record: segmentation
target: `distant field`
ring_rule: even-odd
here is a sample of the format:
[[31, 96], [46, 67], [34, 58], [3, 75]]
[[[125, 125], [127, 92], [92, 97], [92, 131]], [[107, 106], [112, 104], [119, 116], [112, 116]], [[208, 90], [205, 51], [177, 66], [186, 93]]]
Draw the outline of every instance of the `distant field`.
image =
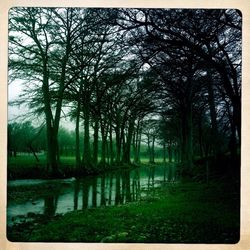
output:
[[[29, 154], [23, 154], [21, 155], [17, 155], [17, 157], [9, 157], [7, 162], [8, 176], [9, 179], [38, 178], [46, 178], [47, 175], [46, 170], [46, 155], [42, 154], [38, 156], [39, 160], [39, 163], [32, 154], [28, 155]], [[71, 175], [72, 171], [74, 171], [75, 163], [75, 157], [73, 156], [61, 156], [60, 159], [61, 163], [60, 170], [67, 175]], [[141, 157], [141, 163], [144, 164], [148, 163], [149, 161], [150, 160], [146, 157]], [[163, 158], [155, 158], [155, 163], [161, 163], [163, 162]], [[133, 163], [133, 158], [131, 158], [131, 163]], [[99, 162], [101, 160], [100, 156], [99, 158]]]
[[[45, 165], [46, 163], [46, 155], [40, 155], [38, 156], [39, 160], [39, 162], [37, 162], [34, 156], [30, 154], [31, 155], [19, 155], [16, 157], [9, 157], [8, 160], [8, 166], [15, 165], [26, 166]], [[60, 158], [62, 165], [74, 165], [75, 163], [75, 157], [73, 156], [61, 156]], [[141, 157], [141, 161], [142, 163], [146, 163], [150, 160], [146, 157]], [[154, 159], [156, 163], [163, 162], [163, 158], [159, 157]], [[133, 162], [133, 158], [131, 158], [131, 162]], [[100, 161], [100, 156], [99, 159]]]
[[38, 155], [39, 161], [38, 163], [37, 161], [33, 155], [18, 155], [15, 157], [8, 157], [8, 161], [7, 159], [8, 165], [31, 165], [42, 164], [46, 164], [46, 156], [44, 155]]

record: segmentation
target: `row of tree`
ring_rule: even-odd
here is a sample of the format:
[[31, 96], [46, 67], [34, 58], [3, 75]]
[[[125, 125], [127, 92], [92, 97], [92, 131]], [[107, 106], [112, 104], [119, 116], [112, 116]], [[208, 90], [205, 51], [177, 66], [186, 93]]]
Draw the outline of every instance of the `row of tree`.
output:
[[[205, 156], [212, 155], [216, 156], [230, 150], [232, 157], [236, 157], [241, 134], [241, 14], [237, 10], [137, 9], [89, 9], [67, 8], [14, 8], [10, 10], [9, 35], [9, 56], [10, 80], [22, 80], [25, 87], [15, 104], [27, 104], [32, 111], [32, 115], [43, 116], [46, 125], [47, 157], [48, 166], [54, 175], [58, 172], [60, 160], [58, 138], [61, 116], [69, 116], [75, 123], [75, 132], [76, 144], [75, 148], [76, 168], [83, 169], [98, 165], [98, 141], [101, 140], [101, 165], [106, 165], [108, 157], [111, 163], [130, 163], [133, 148], [135, 162], [139, 161], [141, 141], [146, 138], [151, 157], [150, 161], [154, 161], [154, 147], [156, 139], [161, 142], [170, 159], [175, 151], [175, 158], [179, 159], [188, 170], [192, 166], [194, 155]], [[91, 151], [90, 131], [93, 131], [93, 146]], [[148, 131], [147, 137], [142, 138], [142, 128]], [[83, 140], [83, 153], [80, 152], [80, 140]], [[81, 126], [84, 134], [80, 136]]]
[[[46, 133], [45, 126], [36, 127], [32, 125], [30, 121], [21, 123], [13, 122], [8, 124], [8, 157], [17, 157], [20, 155], [32, 155], [38, 163], [46, 154], [47, 149], [46, 144]], [[156, 134], [149, 133], [149, 129], [146, 125], [142, 130], [140, 136], [142, 138], [140, 141], [140, 152], [133, 150], [138, 148], [134, 145], [135, 141], [135, 136], [132, 143], [131, 150], [133, 152], [131, 156], [131, 160], [138, 163], [141, 159], [146, 160], [153, 162], [155, 158], [162, 160], [164, 154], [163, 149], [161, 145], [159, 145], [160, 141]], [[76, 150], [76, 143], [75, 132], [64, 128], [60, 127], [58, 134], [59, 153], [60, 157], [74, 157]], [[99, 137], [98, 146], [98, 159], [100, 160], [102, 152], [102, 142]], [[107, 148], [107, 154], [106, 159], [108, 164], [111, 164], [111, 159], [110, 155], [109, 148]], [[93, 150], [93, 136], [90, 136], [90, 147], [91, 153]], [[153, 148], [152, 140], [153, 136], [158, 143]], [[80, 140], [80, 151], [83, 152], [83, 140]], [[115, 141], [111, 143], [114, 144], [113, 155], [116, 155], [116, 148]], [[85, 132], [81, 131], [80, 134], [80, 138], [83, 138]]]

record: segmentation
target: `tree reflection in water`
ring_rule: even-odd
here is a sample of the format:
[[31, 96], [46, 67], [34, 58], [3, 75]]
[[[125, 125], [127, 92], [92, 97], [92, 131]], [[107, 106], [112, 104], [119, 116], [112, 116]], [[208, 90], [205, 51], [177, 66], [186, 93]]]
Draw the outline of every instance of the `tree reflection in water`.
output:
[[[140, 169], [136, 169], [133, 171], [126, 170], [113, 172], [99, 176], [90, 177], [82, 180], [80, 179], [75, 181], [74, 186], [74, 210], [79, 209], [79, 194], [82, 198], [82, 204], [81, 208], [84, 209], [92, 207], [116, 205], [122, 204], [128, 202], [140, 200], [141, 196], [141, 190]], [[147, 193], [155, 188], [155, 179], [156, 167], [152, 166], [147, 169], [146, 176], [143, 178], [147, 177], [146, 188]], [[162, 175], [164, 181], [173, 181], [175, 176], [175, 170], [173, 166], [168, 165], [168, 166], [162, 168]]]
[[[79, 209], [79, 196], [81, 195], [82, 200], [82, 204], [81, 209], [84, 209], [92, 207], [116, 205], [122, 204], [128, 202], [135, 201], [140, 199], [140, 172], [137, 168], [132, 174], [129, 170], [125, 171], [120, 171], [114, 172], [107, 174], [101, 176], [91, 177], [87, 180], [85, 179], [83, 180], [79, 179], [75, 181], [74, 186], [74, 198], [73, 196], [74, 204], [74, 210]], [[154, 179], [154, 171], [150, 173], [149, 179], [153, 181]]]
[[101, 191], [100, 189], [101, 199], [100, 204], [101, 206], [105, 206], [106, 205], [105, 194], [105, 183], [106, 185], [105, 180], [105, 175], [102, 175], [101, 178]]
[[115, 194], [115, 205], [117, 205], [121, 203], [121, 194], [120, 179], [120, 172], [117, 172], [116, 175], [115, 179], [116, 179]]
[[133, 174], [132, 181], [132, 200], [135, 201], [140, 199], [140, 174], [139, 169], [136, 169]]
[[48, 195], [44, 197], [44, 215], [51, 217], [55, 215], [57, 207], [58, 199], [58, 194], [50, 194], [52, 195]]
[[83, 181], [81, 187], [82, 185], [82, 209], [84, 209], [88, 208], [88, 201], [89, 187], [90, 187], [89, 184], [91, 184], [87, 181]]
[[80, 181], [77, 179], [74, 184], [74, 210], [77, 210], [78, 208], [78, 199], [80, 188]]
[[[8, 211], [14, 211], [12, 216], [9, 212], [9, 221], [13, 216], [24, 215], [28, 213], [37, 213], [44, 214], [48, 216], [53, 216], [57, 213], [65, 213], [69, 211], [91, 208], [95, 208], [101, 206], [110, 206], [119, 205], [127, 202], [140, 200], [142, 195], [154, 195], [153, 189], [161, 184], [163, 181], [172, 182], [176, 180], [176, 172], [174, 164], [166, 164], [166, 166], [155, 166], [139, 168], [131, 170], [114, 171], [98, 176], [89, 176], [85, 178], [73, 180], [62, 185], [62, 182], [68, 180], [59, 180], [58, 183], [62, 188], [57, 192], [52, 191], [43, 198], [42, 204], [37, 199], [33, 202], [23, 203], [23, 210], [19, 203], [17, 208], [16, 204], [8, 205]], [[19, 213], [16, 212], [15, 207], [18, 209]], [[55, 185], [56, 181], [53, 181], [53, 185]]]
[[155, 166], [151, 166], [149, 167], [148, 176], [148, 188], [147, 190], [149, 195], [149, 191], [152, 190], [154, 191], [155, 183], [154, 179], [155, 177]]

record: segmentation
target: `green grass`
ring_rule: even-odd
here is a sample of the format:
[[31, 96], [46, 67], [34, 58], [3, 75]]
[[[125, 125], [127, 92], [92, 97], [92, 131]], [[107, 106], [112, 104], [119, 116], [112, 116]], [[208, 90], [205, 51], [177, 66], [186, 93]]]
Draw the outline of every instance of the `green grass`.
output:
[[8, 157], [7, 164], [7, 169], [8, 179], [29, 178], [41, 178], [46, 177], [46, 160], [45, 156], [39, 156], [39, 162], [37, 162], [33, 155], [19, 155], [16, 157]]
[[[12, 157], [8, 158], [8, 178], [10, 179], [43, 178], [47, 178], [48, 172], [47, 174], [46, 165], [46, 155], [38, 155], [39, 161], [38, 163], [33, 155], [20, 155], [16, 157]], [[61, 172], [66, 174], [65, 176], [69, 175], [70, 176], [75, 167], [75, 157], [73, 156], [61, 156], [60, 161], [60, 170]]]
[[[38, 155], [39, 161], [38, 163], [33, 155], [19, 155], [16, 157], [9, 157], [8, 160], [8, 165], [13, 166], [26, 166], [45, 165], [46, 163], [46, 155]], [[60, 158], [62, 165], [74, 165], [75, 163], [75, 156], [61, 156]], [[146, 157], [141, 157], [141, 162], [144, 163], [148, 163], [149, 159]], [[163, 160], [160, 156], [159, 158], [155, 158], [155, 162], [158, 163], [162, 163], [163, 161]], [[101, 159], [99, 156], [98, 158], [99, 162]], [[131, 158], [131, 161], [133, 161], [133, 158]]]
[[46, 163], [46, 156], [44, 155], [38, 155], [39, 161], [38, 163], [33, 155], [18, 155], [15, 157], [8, 157], [8, 165], [11, 166], [28, 166], [41, 165], [45, 165]]
[[73, 212], [48, 220], [42, 218], [38, 224], [28, 223], [8, 229], [8, 239], [13, 241], [72, 242], [128, 242], [173, 243], [236, 243], [239, 239], [239, 204], [238, 195], [233, 185], [229, 183], [214, 182], [209, 185], [194, 183], [184, 183], [176, 185], [166, 185], [151, 192], [147, 197], [140, 201], [116, 207], [105, 207]]
[[[149, 158], [147, 157], [140, 157], [140, 161], [143, 163], [148, 163], [149, 162]], [[155, 163], [162, 163], [163, 162], [163, 158], [159, 157], [156, 157], [155, 159]], [[165, 160], [168, 162], [168, 159]]]
[[[46, 165], [46, 155], [38, 155], [39, 161], [38, 163], [33, 155], [20, 155], [16, 157], [12, 157], [8, 158], [8, 165], [11, 166], [26, 166], [28, 167], [40, 165], [41, 166]], [[75, 157], [73, 156], [61, 156], [60, 159], [62, 163], [62, 165], [74, 165], [75, 163]]]
[[[46, 167], [46, 155], [38, 155], [39, 161], [38, 163], [35, 158], [32, 154], [29, 155], [19, 155], [16, 157], [9, 157], [7, 162], [8, 166], [8, 178], [10, 179], [43, 178], [47, 178], [48, 172], [47, 174]], [[61, 156], [60, 159], [60, 171], [65, 174], [65, 177], [69, 177], [73, 175], [74, 175], [75, 163], [75, 157], [73, 156]], [[142, 157], [141, 159], [141, 163], [143, 164], [147, 164], [148, 162], [148, 158]], [[162, 159], [160, 158], [156, 158], [155, 161], [156, 164], [162, 163]], [[131, 162], [133, 162], [133, 159], [131, 159]], [[101, 160], [99, 156], [99, 161]]]

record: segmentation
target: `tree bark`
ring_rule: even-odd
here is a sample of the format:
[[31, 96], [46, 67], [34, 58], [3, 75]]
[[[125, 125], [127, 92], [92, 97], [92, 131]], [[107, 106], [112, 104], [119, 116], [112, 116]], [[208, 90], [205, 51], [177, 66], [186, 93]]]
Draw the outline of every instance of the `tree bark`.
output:
[[57, 144], [56, 146], [57, 141], [55, 138], [56, 134], [54, 128], [54, 124], [53, 117], [50, 105], [51, 101], [50, 99], [49, 88], [49, 82], [47, 64], [47, 59], [44, 59], [43, 74], [43, 83], [42, 88], [44, 105], [44, 109], [46, 121], [46, 126], [47, 146], [47, 168], [48, 170], [53, 176], [58, 174], [58, 170], [57, 153]]
[[139, 164], [140, 162], [140, 153], [141, 141], [142, 131], [141, 133], [141, 129], [140, 127], [138, 134], [139, 132], [137, 143], [137, 160]]
[[152, 142], [152, 147], [151, 151], [152, 155], [152, 163], [155, 163], [155, 135], [153, 135]]
[[148, 150], [149, 158], [149, 162], [153, 161], [152, 160], [152, 157], [150, 143], [150, 134], [149, 133], [145, 136], [147, 136], [147, 142]]
[[188, 102], [186, 106], [182, 111], [182, 144], [181, 161], [184, 165], [185, 170], [186, 169], [190, 169], [192, 166], [193, 149], [192, 144], [192, 110], [190, 102], [189, 104]]
[[76, 161], [76, 169], [79, 169], [80, 167], [81, 158], [80, 153], [80, 135], [79, 130], [80, 114], [80, 100], [78, 100], [77, 104], [76, 121], [75, 133], [76, 143], [75, 157]]
[[166, 144], [164, 140], [163, 145], [163, 163], [166, 163]]
[[116, 162], [119, 163], [120, 161], [121, 150], [120, 143], [120, 133], [118, 125], [117, 124], [115, 129], [116, 137]]
[[110, 124], [109, 131], [109, 147], [110, 151], [109, 149], [110, 153], [110, 164], [113, 165], [114, 159], [113, 145], [112, 130], [112, 124]]
[[172, 147], [171, 142], [170, 140], [167, 148], [168, 148], [168, 154], [169, 162], [172, 163]]
[[96, 166], [98, 162], [98, 138], [99, 122], [97, 118], [96, 118], [94, 122], [94, 133], [93, 148], [93, 164]]
[[215, 104], [214, 95], [214, 91], [213, 89], [211, 72], [212, 71], [208, 70], [208, 81], [207, 85], [208, 89], [208, 97], [209, 105], [211, 120], [212, 132], [212, 136], [211, 140], [213, 147], [214, 151], [214, 155], [217, 157], [220, 153], [220, 145], [218, 136], [219, 136], [218, 132], [218, 128], [217, 124]]
[[101, 124], [101, 135], [102, 139], [101, 150], [101, 163], [102, 165], [106, 165], [106, 156], [107, 142], [107, 138], [106, 125], [104, 121], [102, 121]]
[[204, 155], [203, 144], [203, 133], [202, 124], [203, 120], [201, 112], [199, 115], [198, 126], [198, 132], [199, 148], [199, 154], [202, 159]]
[[124, 163], [128, 163], [129, 165], [130, 161], [130, 155], [132, 139], [134, 128], [134, 119], [130, 119], [129, 121], [128, 130], [127, 139], [125, 143], [124, 144], [123, 161]]
[[83, 164], [83, 167], [88, 169], [90, 168], [92, 164], [91, 163], [91, 156], [90, 143], [89, 128], [90, 122], [90, 118], [89, 103], [89, 97], [88, 97], [86, 102], [84, 105], [84, 139], [83, 156], [82, 160]]

